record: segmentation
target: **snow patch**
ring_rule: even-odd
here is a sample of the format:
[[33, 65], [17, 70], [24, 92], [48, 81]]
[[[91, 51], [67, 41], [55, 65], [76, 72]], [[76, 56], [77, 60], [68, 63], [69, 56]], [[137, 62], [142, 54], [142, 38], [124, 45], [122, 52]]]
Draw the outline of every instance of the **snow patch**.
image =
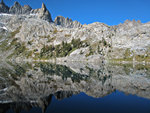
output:
[[1, 13], [0, 16], [12, 16], [12, 14]]
[[30, 14], [30, 16], [35, 16], [39, 14], [37, 14]]
[[4, 27], [0, 27], [1, 28], [7, 30], [9, 30], [7, 28], [3, 26]]

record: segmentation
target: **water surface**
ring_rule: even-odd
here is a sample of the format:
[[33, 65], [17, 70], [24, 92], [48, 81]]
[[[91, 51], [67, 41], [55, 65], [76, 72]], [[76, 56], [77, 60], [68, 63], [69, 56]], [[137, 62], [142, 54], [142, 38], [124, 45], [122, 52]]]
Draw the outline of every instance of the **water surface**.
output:
[[11, 63], [1, 62], [0, 67], [0, 113], [86, 113], [122, 113], [150, 113], [150, 69], [148, 65], [119, 65], [94, 64], [74, 63], [59, 64], [41, 63]]

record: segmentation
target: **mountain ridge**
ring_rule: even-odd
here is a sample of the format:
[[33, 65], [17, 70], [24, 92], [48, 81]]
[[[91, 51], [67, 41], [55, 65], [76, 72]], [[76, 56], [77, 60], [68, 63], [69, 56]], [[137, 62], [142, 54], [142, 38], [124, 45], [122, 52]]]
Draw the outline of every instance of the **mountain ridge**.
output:
[[[52, 20], [50, 12], [49, 12], [44, 3], [42, 3], [42, 5], [41, 9], [33, 9], [28, 5], [21, 6], [19, 3], [20, 2], [14, 2], [14, 5], [10, 7], [9, 7], [5, 4], [3, 0], [2, 0], [0, 4], [0, 13], [15, 14], [37, 14], [40, 16], [38, 17], [49, 22], [53, 22], [53, 20]], [[57, 16], [54, 21], [55, 24], [57, 25], [61, 25], [63, 27], [68, 27], [70, 28], [79, 27], [83, 26], [77, 21], [72, 21], [71, 19], [60, 16]]]
[[[61, 61], [84, 61], [93, 62], [97, 61], [104, 62], [102, 61], [121, 62], [125, 63], [130, 62], [139, 62], [150, 63], [150, 23], [142, 23], [139, 21], [132, 20], [134, 21], [127, 20], [123, 23], [118, 25], [113, 26], [109, 26], [103, 23], [96, 22], [91, 24], [86, 25], [82, 25], [78, 22], [61, 16], [57, 16], [53, 23], [49, 21], [50, 14], [45, 5], [43, 4], [41, 9], [37, 9], [31, 10], [31, 14], [12, 14], [4, 13], [6, 14], [0, 13], [0, 33], [1, 53], [5, 54], [6, 58], [10, 58], [14, 59], [16, 58], [20, 59], [41, 60], [49, 60], [51, 59]], [[15, 11], [18, 13], [18, 10]]]

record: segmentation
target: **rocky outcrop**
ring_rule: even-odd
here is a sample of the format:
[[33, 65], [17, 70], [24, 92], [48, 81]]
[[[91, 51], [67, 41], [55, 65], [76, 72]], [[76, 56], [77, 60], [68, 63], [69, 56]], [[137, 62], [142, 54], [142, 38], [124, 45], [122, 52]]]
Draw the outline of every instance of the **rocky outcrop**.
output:
[[47, 21], [52, 22], [52, 20], [51, 16], [44, 3], [42, 3], [42, 8], [40, 10], [39, 14], [39, 18], [40, 18]]
[[12, 7], [10, 7], [9, 12], [11, 14], [22, 14], [22, 6], [17, 2], [16, 1]]
[[30, 12], [32, 9], [30, 6], [26, 5], [23, 7], [17, 2], [16, 1], [12, 7], [10, 7], [9, 12], [11, 14], [30, 14]]
[[22, 8], [22, 14], [30, 14], [30, 11], [33, 9], [28, 5], [24, 5]]
[[77, 21], [72, 21], [72, 19], [67, 18], [69, 17], [66, 18], [62, 16], [58, 16], [54, 19], [56, 20], [54, 21], [56, 25], [59, 25], [63, 27], [71, 28], [75, 28], [82, 27], [82, 25]]
[[[52, 20], [50, 12], [48, 11], [44, 3], [42, 3], [42, 7], [39, 9], [33, 9], [28, 5], [21, 6], [18, 2], [15, 2], [14, 5], [9, 8], [9, 7], [4, 4], [3, 0], [2, 0], [0, 4], [0, 13], [16, 14], [18, 15], [23, 14], [33, 14], [37, 15], [37, 17], [43, 20], [45, 20], [49, 22], [53, 22], [53, 20]], [[71, 28], [75, 28], [82, 27], [82, 25], [77, 21], [72, 21], [71, 19], [60, 16], [58, 16], [54, 19], [56, 20], [54, 21], [56, 25], [59, 25], [63, 27]]]
[[51, 15], [47, 9], [44, 3], [42, 3], [42, 8], [40, 9], [36, 9], [31, 11], [32, 14], [37, 14], [39, 18], [45, 20], [49, 22], [53, 22], [51, 16]]
[[3, 1], [4, 0], [1, 0], [0, 7], [0, 13], [9, 13], [9, 7], [6, 5], [5, 4]]
[[43, 20], [45, 20], [49, 22], [53, 22], [51, 16], [50, 12], [48, 11], [44, 3], [42, 4], [42, 8], [40, 9], [33, 9], [28, 5], [21, 6], [18, 2], [15, 2], [14, 5], [9, 8], [9, 7], [4, 4], [3, 0], [2, 0], [0, 4], [0, 13], [14, 14], [19, 15], [23, 14], [24, 15], [29, 14], [33, 14], [37, 15], [37, 18], [39, 18]]

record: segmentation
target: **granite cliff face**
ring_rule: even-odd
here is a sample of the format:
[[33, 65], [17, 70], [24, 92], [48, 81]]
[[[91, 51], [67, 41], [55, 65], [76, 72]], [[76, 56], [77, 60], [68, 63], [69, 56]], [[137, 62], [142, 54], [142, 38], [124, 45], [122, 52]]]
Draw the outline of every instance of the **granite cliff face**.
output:
[[53, 22], [51, 16], [51, 15], [47, 9], [44, 3], [43, 2], [42, 7], [41, 9], [36, 9], [31, 11], [31, 14], [37, 14], [40, 19], [45, 20], [49, 22]]
[[82, 25], [78, 22], [70, 19], [59, 16], [55, 18], [54, 22], [53, 22], [50, 14], [45, 5], [43, 3], [41, 9], [32, 9], [28, 6], [23, 7], [17, 2], [10, 8], [9, 8], [2, 2], [0, 7], [6, 7], [8, 8], [4, 8], [10, 10], [4, 10], [0, 8], [1, 13], [0, 16], [0, 44], [1, 42], [0, 49], [1, 55], [9, 59], [13, 59], [28, 60], [47, 60], [52, 59], [60, 61], [84, 61], [93, 62], [98, 61], [102, 62], [106, 61], [115, 62], [134, 62], [134, 63], [138, 62], [149, 63], [150, 61], [150, 23], [142, 23], [138, 21], [133, 20], [133, 21], [128, 20], [121, 24], [114, 26], [109, 26], [105, 24], [97, 22], [87, 25]]
[[72, 21], [71, 19], [63, 17], [64, 16], [58, 16], [54, 19], [56, 20], [54, 21], [56, 25], [61, 25], [63, 27], [74, 28], [78, 28], [83, 26], [77, 21]]
[[11, 8], [10, 6], [9, 13], [12, 14], [30, 14], [30, 12], [32, 9], [30, 6], [26, 5], [22, 7], [18, 2], [15, 2], [13, 6]]
[[18, 2], [15, 2], [13, 6], [10, 7], [10, 8], [6, 5], [5, 4], [3, 1], [4, 0], [2, 0], [0, 4], [0, 13], [14, 14], [17, 15], [23, 15], [34, 14], [39, 16], [36, 16], [43, 20], [45, 20], [49, 22], [52, 22], [51, 14], [49, 12], [46, 7], [44, 3], [42, 4], [42, 8], [40, 9], [33, 9], [28, 5], [21, 6]]

